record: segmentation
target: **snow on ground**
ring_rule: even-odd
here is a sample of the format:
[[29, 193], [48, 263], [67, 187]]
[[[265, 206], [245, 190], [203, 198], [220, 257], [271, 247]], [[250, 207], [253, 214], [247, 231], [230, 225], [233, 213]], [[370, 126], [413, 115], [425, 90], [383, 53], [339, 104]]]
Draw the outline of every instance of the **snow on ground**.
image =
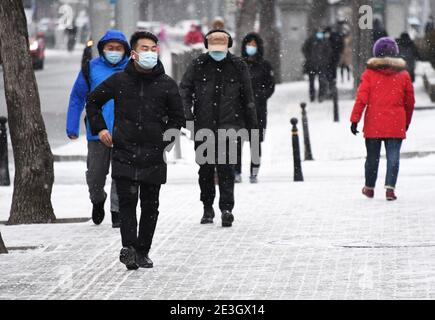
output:
[[[351, 135], [349, 117], [353, 102], [349, 99], [340, 102], [341, 123], [333, 123], [332, 102], [308, 104], [308, 113], [313, 153], [316, 161], [303, 163], [305, 182], [294, 184], [292, 154], [290, 117], [301, 117], [299, 104], [307, 99], [308, 85], [304, 82], [279, 85], [269, 105], [270, 116], [259, 185], [248, 184], [249, 158], [245, 151], [243, 185], [236, 185], [236, 221], [232, 229], [220, 229], [219, 216], [213, 226], [200, 226], [199, 221], [202, 213], [192, 141], [182, 138], [183, 159], [175, 162], [173, 154], [169, 154], [169, 183], [162, 188], [160, 218], [151, 255], [155, 263], [155, 269], [128, 273], [118, 261], [120, 242], [119, 231], [111, 229], [108, 218], [100, 228], [91, 223], [35, 226], [0, 226], [4, 240], [9, 247], [36, 246], [36, 250], [16, 251], [0, 257], [0, 298], [45, 299], [165, 299], [368, 299], [435, 298], [435, 212], [433, 206], [435, 187], [435, 110], [416, 111], [408, 140], [404, 143], [397, 203], [387, 203], [384, 198], [383, 181], [385, 174], [385, 159], [381, 163], [376, 199], [370, 200], [361, 197], [365, 151], [363, 138]], [[62, 162], [55, 164], [56, 181], [53, 191], [53, 204], [58, 218], [90, 217], [90, 207], [84, 175], [87, 165], [83, 162]], [[58, 155], [85, 155], [86, 142], [81, 140], [52, 151]], [[2, 188], [0, 195], [0, 220], [7, 220], [13, 188]], [[417, 83], [417, 106], [433, 106], [423, 92], [421, 78]], [[339, 84], [345, 97], [350, 84]]]

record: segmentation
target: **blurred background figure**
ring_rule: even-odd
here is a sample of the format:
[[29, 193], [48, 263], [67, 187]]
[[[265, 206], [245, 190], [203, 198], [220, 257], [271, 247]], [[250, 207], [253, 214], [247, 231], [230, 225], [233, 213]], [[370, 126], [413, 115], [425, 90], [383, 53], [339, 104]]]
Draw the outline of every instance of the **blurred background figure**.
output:
[[388, 34], [386, 30], [384, 25], [380, 19], [376, 18], [373, 22], [373, 37], [374, 41], [372, 42], [376, 43], [377, 41], [378, 40], [384, 37], [388, 37]]
[[332, 47], [328, 38], [327, 40], [323, 31], [323, 28], [319, 28], [312, 36], [307, 39], [303, 46], [302, 50], [305, 58], [304, 73], [308, 74], [309, 78], [309, 91], [310, 101], [314, 102], [316, 98], [316, 91], [315, 86], [316, 76], [319, 80], [319, 85], [318, 100], [322, 103], [326, 96], [328, 80], [327, 76], [328, 66], [332, 58]]
[[67, 36], [67, 49], [70, 53], [71, 52], [75, 49], [77, 35], [78, 29], [75, 21], [74, 20], [73, 24], [65, 29], [65, 33]]
[[420, 56], [419, 51], [417, 47], [413, 41], [408, 33], [405, 32], [401, 34], [400, 38], [396, 40], [399, 47], [400, 56], [406, 61], [407, 65], [407, 69], [411, 76], [412, 82], [415, 82], [415, 76], [416, 60], [420, 60]]
[[213, 20], [212, 25], [212, 29], [225, 29], [225, 22], [223, 18], [221, 17], [217, 17]]
[[326, 27], [324, 32], [325, 36], [325, 39], [329, 41], [331, 49], [331, 53], [329, 61], [327, 65], [327, 74], [328, 88], [327, 86], [328, 93], [328, 97], [330, 97], [333, 90], [336, 85], [337, 72], [341, 57], [343, 53], [344, 47], [344, 36], [340, 30], [338, 25], [333, 27], [329, 26]]
[[[343, 53], [341, 57], [340, 67], [341, 71], [341, 79], [343, 83], [347, 78], [347, 81], [351, 81], [352, 65], [353, 56], [352, 47], [352, 37], [350, 34], [345, 36], [344, 41], [344, 48]], [[345, 71], [347, 72], [347, 76], [345, 78]]]
[[426, 34], [430, 33], [435, 30], [434, 21], [434, 17], [431, 15], [429, 18], [429, 20], [426, 25], [425, 28], [425, 32]]
[[204, 35], [201, 30], [201, 26], [200, 25], [192, 24], [191, 27], [190, 31], [187, 33], [184, 39], [184, 44], [187, 45], [193, 45], [201, 43], [205, 42], [204, 41]]

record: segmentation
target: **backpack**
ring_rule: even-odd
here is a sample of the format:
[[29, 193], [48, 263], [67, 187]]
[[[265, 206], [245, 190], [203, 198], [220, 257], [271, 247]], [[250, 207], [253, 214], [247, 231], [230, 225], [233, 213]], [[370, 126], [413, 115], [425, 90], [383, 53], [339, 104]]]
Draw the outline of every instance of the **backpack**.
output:
[[83, 52], [81, 64], [81, 70], [89, 89], [89, 91], [91, 91], [91, 87], [90, 68], [90, 63], [92, 59], [92, 53], [93, 41], [89, 40], [86, 47]]

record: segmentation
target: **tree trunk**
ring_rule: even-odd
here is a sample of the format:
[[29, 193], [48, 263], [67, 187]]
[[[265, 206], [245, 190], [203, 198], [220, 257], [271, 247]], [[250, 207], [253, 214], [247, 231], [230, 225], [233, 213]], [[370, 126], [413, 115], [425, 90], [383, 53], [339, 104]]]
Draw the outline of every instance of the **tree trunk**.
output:
[[258, 11], [257, 0], [240, 0], [237, 20], [236, 31], [236, 38], [238, 42], [233, 50], [236, 55], [240, 55], [240, 50], [241, 48], [240, 43], [243, 38], [249, 33], [254, 31], [255, 24], [256, 20], [256, 16]]
[[41, 110], [39, 95], [29, 50], [29, 41], [26, 20], [22, 0], [0, 0], [0, 38], [2, 45], [0, 49], [3, 62], [5, 92], [11, 138], [15, 162], [15, 174], [14, 189], [9, 224], [51, 223], [56, 219], [52, 208], [51, 199], [52, 188], [54, 180], [53, 161], [53, 156], [49, 145]]
[[260, 0], [260, 33], [264, 39], [265, 47], [265, 58], [270, 61], [274, 69], [275, 75], [275, 79], [277, 83], [282, 83], [281, 72], [281, 59], [280, 55], [281, 49], [281, 36], [277, 26], [276, 12], [276, 8], [277, 0]]
[[353, 13], [352, 26], [353, 48], [353, 62], [354, 84], [354, 88], [355, 92], [356, 92], [360, 83], [361, 76], [365, 70], [368, 59], [372, 56], [373, 38], [373, 29], [362, 29], [359, 24], [361, 15], [360, 16], [359, 10], [361, 6], [366, 5], [373, 7], [373, 0], [352, 0], [352, 9]]
[[0, 254], [7, 254], [8, 252], [2, 238], [1, 233], [0, 234]]

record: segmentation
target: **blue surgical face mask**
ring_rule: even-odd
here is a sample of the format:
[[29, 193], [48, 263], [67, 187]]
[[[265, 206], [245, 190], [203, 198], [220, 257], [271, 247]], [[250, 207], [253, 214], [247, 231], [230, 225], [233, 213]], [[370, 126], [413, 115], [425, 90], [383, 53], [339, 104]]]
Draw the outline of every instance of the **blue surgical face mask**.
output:
[[140, 52], [139, 54], [139, 58], [137, 62], [139, 65], [141, 67], [146, 70], [148, 70], [152, 69], [157, 65], [158, 61], [158, 56], [157, 52], [154, 52], [148, 51], [146, 52]]
[[246, 46], [246, 52], [249, 56], [253, 56], [257, 54], [258, 50], [257, 47], [251, 46]]
[[325, 35], [324, 34], [323, 32], [317, 32], [316, 35], [317, 39], [322, 40], [323, 40]]
[[217, 51], [213, 51], [209, 52], [209, 54], [214, 60], [218, 62], [224, 60], [226, 58], [227, 54], [227, 52]]
[[113, 65], [117, 65], [123, 59], [124, 55], [124, 53], [116, 51], [106, 51], [105, 50], [104, 55], [107, 61]]

